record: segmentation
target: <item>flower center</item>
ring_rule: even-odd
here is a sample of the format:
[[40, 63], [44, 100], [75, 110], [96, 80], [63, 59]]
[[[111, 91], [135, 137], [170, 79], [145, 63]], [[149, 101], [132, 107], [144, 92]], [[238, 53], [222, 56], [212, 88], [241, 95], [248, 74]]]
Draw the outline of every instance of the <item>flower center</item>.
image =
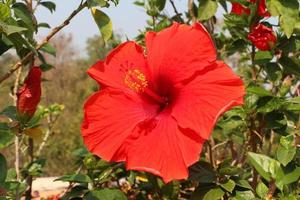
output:
[[124, 81], [124, 82], [129, 88], [138, 93], [143, 93], [150, 97], [154, 100], [159, 103], [166, 104], [168, 100], [160, 96], [150, 89], [149, 90], [148, 83], [148, 82], [145, 75], [138, 69], [131, 69], [133, 70], [128, 70], [125, 76]]

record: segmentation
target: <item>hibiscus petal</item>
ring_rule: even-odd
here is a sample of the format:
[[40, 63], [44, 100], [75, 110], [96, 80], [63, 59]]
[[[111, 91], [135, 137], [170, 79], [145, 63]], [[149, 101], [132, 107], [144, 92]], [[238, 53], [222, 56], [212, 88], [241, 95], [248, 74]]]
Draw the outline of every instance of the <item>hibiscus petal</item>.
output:
[[127, 137], [129, 136], [136, 125], [146, 119], [153, 116], [158, 108], [154, 105], [151, 105], [141, 99], [134, 93], [126, 94], [119, 91], [109, 89], [105, 89], [101, 91], [94, 93], [86, 102], [84, 106], [84, 118], [81, 129], [84, 142], [88, 149], [88, 150], [104, 159], [112, 161], [120, 161], [124, 160], [124, 155], [118, 151], [119, 148]]
[[123, 43], [117, 47], [113, 50], [111, 52], [107, 57], [105, 61], [100, 61], [95, 64], [90, 68], [88, 69], [87, 73], [94, 79], [98, 82], [104, 84], [102, 85], [109, 86], [114, 88], [123, 89], [129, 89], [125, 82], [126, 73], [130, 70], [138, 69], [140, 71], [145, 74], [147, 73], [145, 69], [146, 63], [145, 58], [143, 52], [143, 48], [131, 40], [127, 42]]
[[206, 29], [201, 24], [197, 23], [191, 26], [175, 23], [172, 26], [158, 33], [150, 32], [146, 33], [146, 44], [148, 64], [153, 76], [158, 78], [161, 76], [167, 76], [175, 83], [190, 77], [195, 71], [203, 69], [203, 68], [216, 60], [216, 51], [212, 40]]
[[192, 134], [188, 131], [183, 129], [180, 130], [175, 119], [171, 117], [170, 113], [166, 113], [164, 114], [160, 114], [155, 120], [155, 126], [151, 131], [145, 132], [139, 132], [135, 137], [127, 138], [127, 149], [126, 168], [132, 170], [139, 170], [152, 173], [163, 178], [164, 182], [168, 182], [175, 179], [185, 179], [188, 175], [188, 171], [187, 167], [198, 160], [199, 156], [204, 140], [196, 134]]
[[185, 128], [189, 128], [200, 134], [201, 138], [208, 139], [215, 124], [219, 116], [234, 106], [241, 105], [243, 104], [243, 97], [245, 93], [242, 80], [223, 62], [218, 61], [208, 69], [199, 73], [193, 80], [185, 85], [181, 88], [173, 106], [172, 115], [178, 122], [179, 126]]

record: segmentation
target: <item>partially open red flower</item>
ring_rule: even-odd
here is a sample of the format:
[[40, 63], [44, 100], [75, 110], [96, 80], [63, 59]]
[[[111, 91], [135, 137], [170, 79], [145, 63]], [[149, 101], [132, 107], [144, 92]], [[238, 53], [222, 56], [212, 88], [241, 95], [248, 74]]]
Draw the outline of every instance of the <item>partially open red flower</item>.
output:
[[20, 88], [17, 94], [17, 109], [20, 115], [29, 117], [33, 116], [40, 101], [41, 95], [41, 71], [39, 67], [32, 67], [30, 70], [28, 75], [25, 81], [24, 80], [24, 85]]
[[266, 51], [271, 49], [274, 48], [277, 38], [272, 28], [270, 28], [262, 24], [259, 24], [253, 28], [248, 36], [248, 39], [259, 49], [263, 51]]
[[[250, 15], [250, 9], [243, 5], [239, 3], [235, 2], [232, 3], [232, 8], [231, 13], [233, 13], [238, 15], [247, 14], [245, 15]], [[262, 17], [269, 17], [271, 16], [269, 12], [267, 11], [266, 4], [266, 0], [260, 0], [259, 3], [257, 10], [257, 14]], [[257, 3], [257, 0], [248, 0], [248, 2], [253, 3]]]
[[85, 144], [90, 151], [104, 159], [111, 161], [126, 161], [126, 169], [147, 171], [162, 177], [165, 182], [175, 179], [185, 179], [188, 175], [187, 167], [198, 161], [203, 143], [208, 139], [219, 116], [232, 107], [243, 104], [244, 88], [242, 80], [224, 63], [216, 60], [216, 51], [211, 38], [203, 26], [198, 23], [191, 26], [174, 23], [171, 27], [157, 33], [151, 32], [146, 33], [146, 56], [143, 48], [134, 42], [126, 42], [120, 45], [109, 54], [105, 61], [100, 61], [88, 70], [88, 74], [99, 83], [104, 85], [104, 89], [93, 94], [86, 102], [84, 106], [84, 118], [82, 126], [82, 133]]

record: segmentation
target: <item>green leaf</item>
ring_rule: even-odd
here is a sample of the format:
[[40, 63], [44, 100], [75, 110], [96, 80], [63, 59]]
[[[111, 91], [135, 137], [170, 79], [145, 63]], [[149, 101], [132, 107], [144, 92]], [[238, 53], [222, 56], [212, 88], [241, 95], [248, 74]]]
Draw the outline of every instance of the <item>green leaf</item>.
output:
[[210, 190], [209, 190], [205, 195], [203, 199], [204, 200], [219, 200], [224, 196], [225, 192], [220, 188], [215, 188]]
[[166, 2], [166, 0], [156, 0], [156, 4], [159, 10], [160, 11], [161, 11], [165, 8]]
[[39, 176], [41, 175], [43, 171], [42, 170], [46, 163], [46, 159], [41, 159], [43, 158], [35, 160], [34, 161], [28, 164], [24, 170], [25, 173], [26, 171], [26, 174], [33, 176]]
[[47, 43], [41, 48], [41, 51], [43, 51], [51, 55], [56, 56], [56, 50], [51, 44]]
[[66, 175], [62, 176], [57, 179], [54, 180], [56, 181], [70, 182], [83, 183], [89, 183], [91, 180], [89, 176], [82, 174], [74, 174], [70, 175]]
[[291, 161], [292, 161], [296, 153], [296, 150], [295, 139], [294, 135], [290, 135], [286, 136], [282, 136], [280, 139], [280, 143], [279, 145], [276, 153], [278, 161], [285, 166]]
[[5, 21], [10, 18], [11, 14], [9, 6], [5, 5], [7, 4], [1, 3], [0, 4], [0, 20]]
[[243, 180], [238, 180], [236, 183], [237, 186], [248, 189], [252, 190], [252, 186], [247, 182], [249, 181]]
[[256, 188], [256, 192], [260, 198], [264, 199], [266, 196], [268, 192], [268, 188], [263, 182], [259, 182]]
[[39, 22], [38, 27], [47, 28], [51, 28], [49, 24], [47, 23], [40, 23]]
[[127, 200], [127, 198], [123, 192], [117, 189], [111, 189], [105, 188], [107, 189], [103, 189], [93, 190], [86, 194], [83, 199], [86, 200]]
[[267, 63], [264, 68], [267, 73], [267, 75], [268, 79], [269, 79], [274, 82], [279, 82], [282, 78], [282, 69], [280, 67], [277, 63]]
[[6, 147], [12, 143], [13, 141], [14, 135], [10, 130], [9, 126], [5, 123], [1, 123], [0, 121], [0, 150], [5, 147]]
[[287, 174], [281, 179], [276, 183], [279, 185], [286, 185], [290, 184], [299, 180], [300, 176], [300, 167], [297, 167], [295, 170]]
[[233, 180], [229, 179], [227, 182], [220, 184], [221, 187], [227, 191], [231, 193], [235, 187], [236, 184], [235, 183]]
[[76, 185], [74, 188], [73, 186], [71, 190], [70, 190], [61, 197], [58, 199], [63, 200], [80, 199], [82, 199], [81, 197], [85, 194], [88, 189], [87, 187], [80, 185]]
[[296, 58], [295, 57], [291, 58], [284, 56], [279, 59], [279, 62], [282, 66], [285, 73], [289, 74], [293, 74], [297, 76], [299, 79], [300, 77], [300, 60]]
[[247, 88], [247, 93], [255, 94], [256, 95], [260, 97], [268, 96], [272, 96], [271, 92], [269, 91], [268, 91], [262, 87], [255, 86], [251, 86]]
[[272, 97], [266, 96], [265, 97], [261, 97], [257, 102], [257, 112], [264, 113], [268, 113], [279, 109], [284, 105], [284, 101], [280, 98], [276, 97]]
[[167, 198], [165, 199], [178, 199], [178, 196], [180, 192], [180, 183], [177, 181], [174, 181], [170, 182], [168, 184], [164, 185], [163, 186], [161, 189], [162, 194]]
[[256, 200], [255, 196], [252, 191], [248, 190], [249, 191], [237, 191], [236, 194], [232, 200]]
[[256, 52], [254, 61], [255, 61], [256, 64], [261, 65], [259, 64], [264, 64], [270, 62], [273, 57], [273, 56], [270, 51], [260, 51]]
[[20, 19], [19, 22], [22, 26], [24, 26], [32, 32], [31, 35], [35, 30], [36, 32], [36, 23], [35, 19], [33, 15], [26, 5], [23, 3], [15, 3], [12, 8], [13, 8], [16, 18]]
[[285, 34], [289, 39], [293, 33], [295, 25], [297, 21], [297, 18], [295, 18], [287, 16], [281, 16], [280, 19], [280, 23], [281, 27], [283, 30]]
[[89, 8], [98, 6], [103, 7], [108, 7], [109, 5], [109, 3], [105, 0], [87, 0], [87, 3]]
[[189, 180], [197, 181], [201, 183], [211, 183], [215, 181], [216, 179], [216, 173], [213, 168], [209, 163], [203, 161], [199, 161], [191, 166], [190, 168], [189, 166]]
[[0, 176], [0, 185], [1, 185], [5, 182], [7, 174], [7, 165], [5, 157], [0, 153], [0, 173], [1, 171]]
[[278, 161], [271, 158], [265, 155], [255, 153], [251, 152], [248, 152], [248, 160], [251, 165], [255, 168], [262, 177], [268, 181], [272, 180], [270, 179], [280, 180], [284, 175], [284, 173]]
[[275, 112], [267, 113], [265, 116], [265, 122], [266, 120], [265, 128], [275, 130], [285, 128], [287, 125], [287, 120], [284, 114], [279, 112], [273, 111]]
[[7, 35], [12, 35], [10, 34], [21, 32], [27, 30], [26, 28], [15, 26], [11, 25], [7, 25], [7, 24], [0, 20], [0, 32], [2, 32], [6, 34]]
[[112, 22], [108, 16], [103, 12], [97, 9], [93, 8], [91, 9], [93, 17], [101, 33], [102, 37], [105, 42], [109, 40], [112, 36], [113, 31], [112, 28]]
[[299, 4], [298, 0], [284, 0], [286, 1], [278, 0], [270, 0], [268, 1], [267, 2], [267, 6], [272, 16], [280, 16], [280, 25], [287, 37], [289, 38], [292, 34], [294, 30], [297, 21], [299, 21]]
[[206, 20], [210, 18], [215, 15], [216, 11], [217, 11], [218, 5], [216, 1], [212, 0], [202, 0], [199, 2], [198, 13], [198, 19], [201, 21]]
[[17, 110], [15, 106], [9, 106], [7, 107], [3, 110], [0, 112], [0, 115], [3, 115], [11, 119], [12, 120], [17, 120]]
[[40, 2], [40, 4], [47, 8], [51, 13], [55, 11], [56, 9], [56, 4], [54, 2], [48, 1], [42, 1], [44, 2]]

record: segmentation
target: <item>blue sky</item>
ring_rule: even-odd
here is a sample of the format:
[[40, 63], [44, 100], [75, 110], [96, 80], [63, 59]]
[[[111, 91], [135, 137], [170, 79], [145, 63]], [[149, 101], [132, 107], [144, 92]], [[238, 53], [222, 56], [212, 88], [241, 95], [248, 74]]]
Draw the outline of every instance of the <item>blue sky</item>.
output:
[[[147, 16], [142, 8], [138, 7], [133, 4], [134, 0], [120, 0], [119, 4], [116, 8], [113, 4], [110, 8], [103, 8], [104, 12], [109, 15], [112, 20], [114, 30], [121, 34], [124, 37], [133, 38], [139, 33], [138, 30], [143, 28], [146, 24]], [[85, 9], [73, 19], [71, 23], [62, 31], [65, 33], [72, 33], [74, 37], [74, 41], [76, 46], [80, 48], [84, 48], [86, 39], [89, 37], [99, 33], [98, 29], [88, 9]], [[57, 6], [57, 10], [52, 14], [44, 8], [40, 8], [37, 12], [37, 18], [39, 22], [47, 22], [53, 27], [58, 25], [77, 7], [81, 0], [53, 0]], [[179, 11], [187, 9], [187, 0], [175, 0], [177, 6]], [[173, 11], [168, 3], [166, 8], [166, 13], [173, 14]], [[45, 35], [50, 31], [48, 29], [44, 29], [38, 34], [42, 36]]]

